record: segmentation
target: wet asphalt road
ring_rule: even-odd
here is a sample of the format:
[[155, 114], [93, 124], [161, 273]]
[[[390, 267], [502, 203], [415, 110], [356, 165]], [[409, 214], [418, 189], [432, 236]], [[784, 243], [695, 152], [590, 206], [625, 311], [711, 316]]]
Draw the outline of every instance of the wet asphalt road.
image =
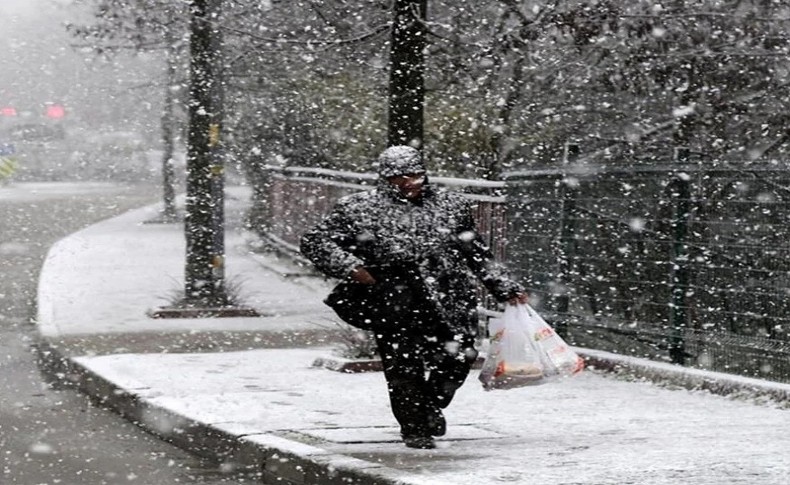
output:
[[148, 434], [110, 411], [98, 407], [74, 391], [49, 384], [38, 367], [34, 348], [36, 333], [31, 320], [35, 313], [35, 297], [38, 272], [49, 247], [60, 238], [98, 221], [159, 200], [159, 189], [155, 187], [135, 187], [104, 184], [22, 184], [0, 187], [0, 483], [4, 485], [54, 485], [143, 484], [150, 485], [255, 483], [255, 477], [229, 472], [217, 464], [207, 463]]

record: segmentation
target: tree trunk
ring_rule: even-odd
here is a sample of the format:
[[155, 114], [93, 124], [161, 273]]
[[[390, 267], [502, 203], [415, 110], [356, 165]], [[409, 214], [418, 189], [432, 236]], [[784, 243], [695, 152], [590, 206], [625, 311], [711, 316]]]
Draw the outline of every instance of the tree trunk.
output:
[[506, 142], [511, 133], [511, 119], [518, 100], [522, 97], [524, 72], [526, 60], [526, 56], [517, 58], [513, 62], [513, 71], [507, 89], [505, 102], [499, 111], [498, 117], [500, 129], [495, 131], [491, 138], [491, 150], [490, 157], [485, 166], [484, 178], [492, 180], [498, 180], [501, 175], [503, 164], [508, 159], [508, 153], [506, 153]]
[[221, 34], [215, 23], [219, 17], [222, 0], [191, 0], [190, 76], [189, 123], [187, 163], [187, 191], [185, 224], [186, 244], [185, 293], [186, 303], [194, 305], [223, 306], [227, 304], [224, 277], [223, 167], [220, 141], [223, 95], [221, 75]]
[[166, 36], [167, 47], [166, 60], [166, 83], [164, 97], [164, 103], [161, 122], [163, 148], [162, 163], [163, 197], [163, 218], [165, 222], [174, 222], [176, 218], [175, 195], [175, 177], [173, 161], [174, 147], [174, 101], [173, 88], [176, 81], [177, 65], [177, 55], [174, 34], [171, 28], [167, 29]]
[[424, 51], [426, 44], [426, 34], [424, 24], [426, 16], [427, 0], [395, 0], [395, 16], [391, 41], [391, 60], [388, 131], [388, 145], [411, 145], [417, 148], [422, 148], [423, 140], [423, 115], [425, 91], [424, 86]]

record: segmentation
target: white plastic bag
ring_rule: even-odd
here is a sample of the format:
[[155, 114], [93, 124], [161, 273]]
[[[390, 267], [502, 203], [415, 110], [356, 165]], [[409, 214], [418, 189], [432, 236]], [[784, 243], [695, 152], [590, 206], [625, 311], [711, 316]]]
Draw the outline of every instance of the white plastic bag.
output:
[[570, 376], [582, 370], [584, 365], [582, 360], [529, 305], [508, 305], [501, 319], [492, 319], [489, 324], [490, 346], [479, 377], [485, 390], [514, 388], [545, 383], [559, 376]]
[[547, 369], [548, 375], [556, 375], [567, 377], [574, 375], [584, 369], [584, 360], [570, 348], [567, 344], [541, 316], [531, 307], [525, 304], [516, 307], [521, 314], [533, 344], [537, 347]]

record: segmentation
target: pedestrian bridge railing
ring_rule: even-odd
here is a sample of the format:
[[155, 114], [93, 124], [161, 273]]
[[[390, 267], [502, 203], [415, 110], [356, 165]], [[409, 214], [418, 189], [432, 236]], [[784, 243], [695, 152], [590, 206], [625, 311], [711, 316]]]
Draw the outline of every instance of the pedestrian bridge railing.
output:
[[536, 170], [507, 174], [508, 257], [513, 267], [522, 270], [521, 277], [568, 340], [582, 346], [681, 364], [787, 382], [790, 378], [790, 248], [788, 241], [790, 217], [790, 170], [781, 164], [744, 162], [739, 164], [710, 163], [674, 163], [663, 166], [620, 167], [568, 164], [559, 169]]
[[[462, 191], [474, 203], [477, 226], [498, 259], [506, 263], [530, 290], [532, 301], [571, 343], [586, 347], [790, 383], [790, 167], [745, 162], [735, 165], [672, 164], [637, 168], [566, 164], [562, 167], [507, 173], [502, 181], [431, 177], [432, 183]], [[265, 236], [284, 247], [295, 251], [301, 234], [327, 214], [339, 197], [374, 186], [377, 175], [301, 167], [270, 167]]]
[[[352, 193], [370, 189], [374, 186], [378, 178], [376, 174], [341, 171], [306, 167], [268, 167], [270, 188], [267, 201], [268, 219], [267, 233], [269, 237], [280, 242], [286, 248], [296, 251], [299, 239], [304, 232], [321, 220], [341, 197]], [[461, 191], [472, 201], [479, 231], [498, 259], [505, 259], [505, 211], [504, 182], [438, 177], [430, 177], [431, 184]]]

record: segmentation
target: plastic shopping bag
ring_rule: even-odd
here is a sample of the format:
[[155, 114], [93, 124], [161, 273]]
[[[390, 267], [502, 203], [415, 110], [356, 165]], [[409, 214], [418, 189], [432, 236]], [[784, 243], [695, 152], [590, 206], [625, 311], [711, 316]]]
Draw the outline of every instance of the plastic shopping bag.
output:
[[541, 316], [531, 307], [525, 304], [515, 307], [521, 317], [533, 343], [537, 348], [539, 354], [543, 360], [545, 372], [549, 375], [556, 375], [568, 377], [580, 372], [584, 367], [584, 360], [570, 348], [567, 344]]
[[515, 388], [545, 383], [559, 376], [570, 376], [583, 369], [583, 361], [529, 305], [508, 305], [501, 319], [492, 319], [489, 325], [490, 343], [489, 352], [481, 370], [479, 378], [486, 390]]

